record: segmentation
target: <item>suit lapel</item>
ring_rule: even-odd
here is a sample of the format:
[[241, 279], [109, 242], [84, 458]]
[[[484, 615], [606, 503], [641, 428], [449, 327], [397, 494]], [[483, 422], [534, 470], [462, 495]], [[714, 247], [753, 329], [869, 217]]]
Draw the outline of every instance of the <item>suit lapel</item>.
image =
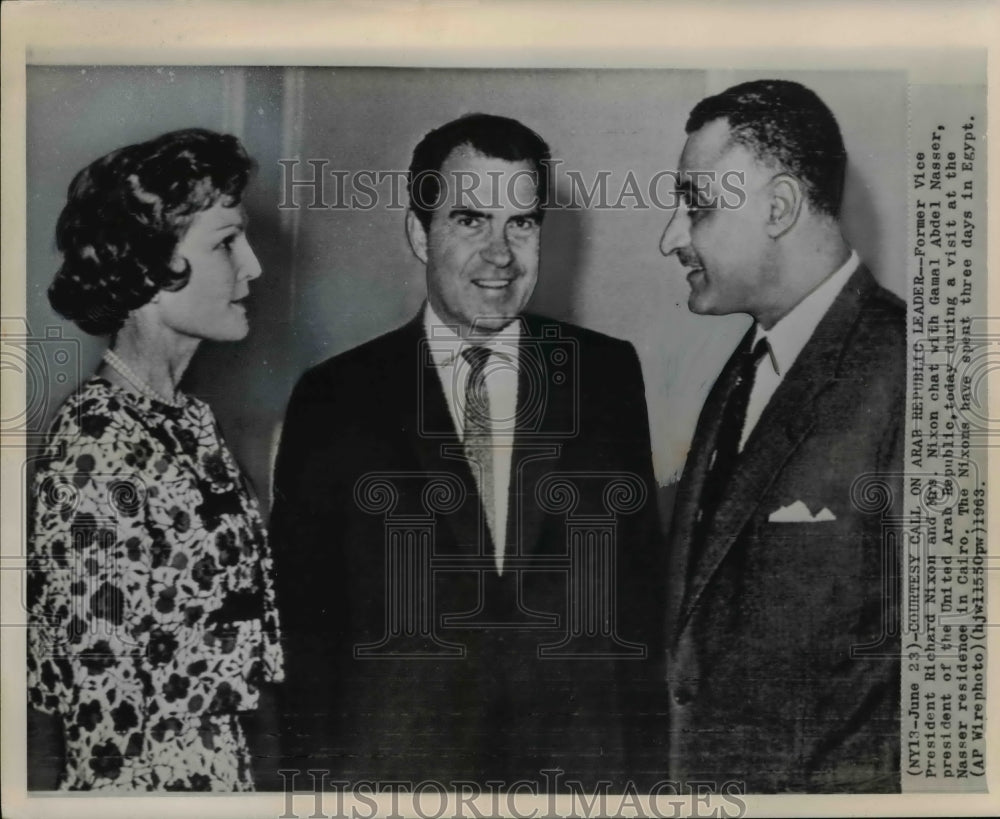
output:
[[[771, 398], [748, 439], [730, 480], [725, 496], [720, 501], [700, 554], [693, 556], [688, 575], [689, 579], [679, 626], [682, 627], [709, 580], [755, 512], [784, 465], [813, 428], [816, 416], [815, 403], [827, 386], [836, 379], [844, 346], [858, 317], [862, 302], [875, 286], [874, 278], [860, 265], [835, 300]], [[724, 403], [713, 408], [716, 426], [706, 458], [710, 456], [718, 432], [717, 425]], [[749, 343], [755, 333], [752, 327], [743, 343]], [[726, 368], [724, 375], [734, 368], [735, 355]], [[707, 471], [707, 464], [701, 473], [702, 485]], [[693, 499], [695, 507], [700, 497], [700, 491]], [[730, 381], [725, 397], [733, 388]]]
[[672, 537], [673, 548], [679, 550], [676, 556], [676, 569], [671, 580], [675, 608], [679, 607], [681, 598], [687, 595], [695, 557], [691, 551], [699, 516], [700, 502], [711, 465], [725, 408], [737, 380], [740, 355], [749, 350], [754, 334], [752, 325], [718, 376], [707, 397], [698, 421], [685, 467], [678, 486]]
[[[519, 350], [517, 412], [508, 491], [507, 554], [532, 554], [537, 548], [544, 514], [535, 496], [539, 480], [557, 468], [566, 437], [575, 422], [573, 400], [576, 377], [558, 381], [551, 377], [551, 344], [534, 344], [531, 340], [546, 338], [542, 331], [544, 326], [558, 325], [533, 316], [524, 316], [522, 325], [521, 344]], [[460, 479], [470, 500], [445, 517], [462, 551], [467, 551], [470, 544], [482, 544], [481, 554], [492, 555], [494, 547], [485, 520], [477, 486], [447, 405], [438, 373], [429, 355], [421, 313], [400, 331], [400, 383], [413, 384], [413, 400], [400, 402], [400, 419], [425, 472], [449, 472]]]
[[572, 420], [572, 379], [558, 381], [552, 377], [551, 344], [536, 344], [533, 340], [547, 338], [542, 327], [559, 325], [533, 316], [524, 316], [522, 324], [521, 343], [519, 348], [517, 414], [508, 501], [507, 553], [532, 554], [537, 548], [543, 516], [543, 511], [536, 498], [538, 483], [546, 474], [556, 469], [563, 447], [563, 441], [559, 434], [568, 428]]
[[[454, 512], [440, 516], [451, 530], [459, 551], [467, 553], [482, 544], [481, 554], [492, 554], [493, 545], [482, 514], [478, 488], [466, 458], [447, 404], [439, 375], [430, 354], [423, 326], [423, 312], [402, 329], [399, 360], [402, 368], [399, 373], [400, 383], [412, 385], [405, 393], [411, 399], [398, 402], [403, 430], [415, 450], [424, 474], [445, 473], [455, 476], [462, 484], [466, 499]], [[487, 542], [482, 543], [480, 537], [481, 526]], [[437, 546], [443, 545], [439, 539]]]

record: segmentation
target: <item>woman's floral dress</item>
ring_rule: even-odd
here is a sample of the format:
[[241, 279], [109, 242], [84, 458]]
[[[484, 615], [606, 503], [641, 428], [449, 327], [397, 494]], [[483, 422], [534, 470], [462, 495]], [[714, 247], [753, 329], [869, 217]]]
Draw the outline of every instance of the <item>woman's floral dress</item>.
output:
[[272, 563], [259, 511], [207, 405], [189, 396], [177, 408], [122, 390], [95, 376], [65, 402], [56, 417], [34, 479], [34, 530], [30, 538], [28, 688], [30, 706], [62, 717], [67, 755], [60, 789], [208, 790], [240, 791], [253, 789], [248, 751], [237, 713], [257, 708], [259, 683], [281, 680], [283, 672], [272, 581]]

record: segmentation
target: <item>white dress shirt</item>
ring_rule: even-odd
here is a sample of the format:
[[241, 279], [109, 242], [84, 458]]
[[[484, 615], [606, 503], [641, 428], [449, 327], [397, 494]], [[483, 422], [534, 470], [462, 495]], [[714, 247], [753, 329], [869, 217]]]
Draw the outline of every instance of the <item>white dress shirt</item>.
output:
[[[500, 331], [475, 343], [491, 349], [485, 372], [485, 380], [490, 409], [493, 459], [494, 517], [496, 531], [491, 532], [495, 548], [494, 558], [498, 574], [502, 574], [506, 539], [510, 477], [516, 418], [518, 377], [518, 349], [521, 332], [520, 321], [514, 320]], [[424, 327], [432, 359], [438, 374], [449, 411], [460, 440], [464, 440], [464, 402], [470, 367], [461, 354], [462, 349], [473, 343], [463, 339], [448, 325], [441, 320], [428, 302], [424, 314]]]
[[846, 263], [828, 277], [770, 329], [766, 331], [758, 324], [752, 348], [761, 338], [767, 338], [771, 354], [764, 357], [758, 365], [747, 408], [742, 436], [739, 445], [740, 452], [768, 403], [784, 377], [845, 285], [860, 263], [857, 253], [853, 250]]

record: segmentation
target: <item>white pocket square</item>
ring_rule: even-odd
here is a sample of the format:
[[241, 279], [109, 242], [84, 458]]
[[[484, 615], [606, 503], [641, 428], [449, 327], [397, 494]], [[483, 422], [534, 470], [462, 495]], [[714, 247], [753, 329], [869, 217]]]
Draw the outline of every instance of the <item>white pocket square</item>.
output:
[[803, 522], [823, 522], [836, 520], [835, 516], [826, 506], [813, 516], [803, 501], [799, 500], [792, 504], [780, 508], [769, 515], [768, 522], [788, 523]]

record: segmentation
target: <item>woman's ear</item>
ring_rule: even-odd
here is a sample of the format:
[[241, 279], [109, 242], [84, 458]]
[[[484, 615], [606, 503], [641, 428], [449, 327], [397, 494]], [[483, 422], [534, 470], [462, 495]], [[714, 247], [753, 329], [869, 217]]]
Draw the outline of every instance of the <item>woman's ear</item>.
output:
[[180, 253], [179, 248], [176, 246], [168, 266], [171, 271], [179, 276], [191, 273], [190, 265], [186, 257]]

